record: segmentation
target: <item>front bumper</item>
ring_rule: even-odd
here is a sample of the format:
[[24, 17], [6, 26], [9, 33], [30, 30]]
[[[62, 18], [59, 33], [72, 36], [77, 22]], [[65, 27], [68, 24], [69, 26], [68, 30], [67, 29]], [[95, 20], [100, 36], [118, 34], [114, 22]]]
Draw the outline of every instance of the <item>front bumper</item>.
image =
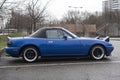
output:
[[106, 51], [106, 56], [110, 56], [111, 54], [114, 49], [114, 47], [112, 46], [108, 46], [106, 49], [107, 53]]
[[19, 57], [20, 55], [19, 54], [19, 50], [21, 50], [17, 47], [5, 47], [5, 49], [6, 53], [13, 57]]

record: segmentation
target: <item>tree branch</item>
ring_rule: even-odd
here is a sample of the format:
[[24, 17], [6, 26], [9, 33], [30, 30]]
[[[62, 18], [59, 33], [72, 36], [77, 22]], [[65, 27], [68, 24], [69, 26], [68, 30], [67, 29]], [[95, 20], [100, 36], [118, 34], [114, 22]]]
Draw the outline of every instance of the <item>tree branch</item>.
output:
[[7, 0], [4, 0], [0, 7], [0, 10], [2, 8], [4, 4]]

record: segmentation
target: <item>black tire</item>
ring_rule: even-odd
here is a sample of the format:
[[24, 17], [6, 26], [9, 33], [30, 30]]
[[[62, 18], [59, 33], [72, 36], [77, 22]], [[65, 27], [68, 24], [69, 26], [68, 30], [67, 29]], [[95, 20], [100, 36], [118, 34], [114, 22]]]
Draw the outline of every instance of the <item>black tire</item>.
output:
[[101, 45], [97, 45], [95, 46], [91, 49], [90, 56], [93, 58], [91, 59], [99, 60], [103, 59], [105, 55], [105, 51], [104, 47], [100, 46]]
[[22, 55], [23, 59], [27, 62], [35, 62], [38, 58], [38, 52], [39, 54], [38, 50], [34, 47], [30, 46], [26, 47], [22, 50]]

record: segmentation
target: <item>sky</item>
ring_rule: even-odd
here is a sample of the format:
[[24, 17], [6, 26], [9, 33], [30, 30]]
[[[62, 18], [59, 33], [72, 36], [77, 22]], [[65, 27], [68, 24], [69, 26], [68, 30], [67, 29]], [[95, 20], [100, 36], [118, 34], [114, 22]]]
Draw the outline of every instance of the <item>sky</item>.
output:
[[[78, 10], [79, 12], [83, 11], [94, 12], [98, 11], [99, 12], [100, 11], [101, 13], [102, 9], [102, 1], [106, 1], [104, 0], [51, 0], [48, 6], [47, 10], [50, 15], [52, 15], [52, 17], [59, 19], [61, 19], [64, 14], [67, 13], [68, 10]], [[11, 1], [16, 2], [21, 1], [22, 2], [26, 2], [35, 1], [37, 0], [7, 0], [9, 3]], [[47, 2], [48, 1], [50, 0], [39, 0], [41, 4], [42, 3], [44, 6]], [[75, 8], [72, 7], [79, 7], [75, 9]], [[71, 7], [72, 8], [69, 7], [70, 5]], [[81, 7], [83, 8], [80, 8]]]
[[[51, 14], [57, 18], [59, 19], [69, 10], [76, 10], [81, 11], [96, 12], [96, 11], [101, 12], [102, 10], [102, 1], [106, 1], [104, 0], [51, 0], [51, 1], [47, 10], [51, 13], [49, 14]], [[42, 2], [43, 4], [47, 2], [49, 0], [42, 0]], [[75, 8], [72, 7], [79, 7], [75, 9]], [[71, 7], [72, 8], [69, 7], [70, 5]], [[81, 7], [83, 8], [80, 8]]]

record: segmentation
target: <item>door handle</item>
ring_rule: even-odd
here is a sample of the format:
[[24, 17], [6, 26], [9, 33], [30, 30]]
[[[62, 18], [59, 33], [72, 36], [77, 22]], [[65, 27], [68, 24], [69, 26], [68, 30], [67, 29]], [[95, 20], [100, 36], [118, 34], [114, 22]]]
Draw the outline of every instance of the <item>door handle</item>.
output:
[[52, 41], [48, 41], [49, 44], [50, 42], [50, 44], [54, 42]]

